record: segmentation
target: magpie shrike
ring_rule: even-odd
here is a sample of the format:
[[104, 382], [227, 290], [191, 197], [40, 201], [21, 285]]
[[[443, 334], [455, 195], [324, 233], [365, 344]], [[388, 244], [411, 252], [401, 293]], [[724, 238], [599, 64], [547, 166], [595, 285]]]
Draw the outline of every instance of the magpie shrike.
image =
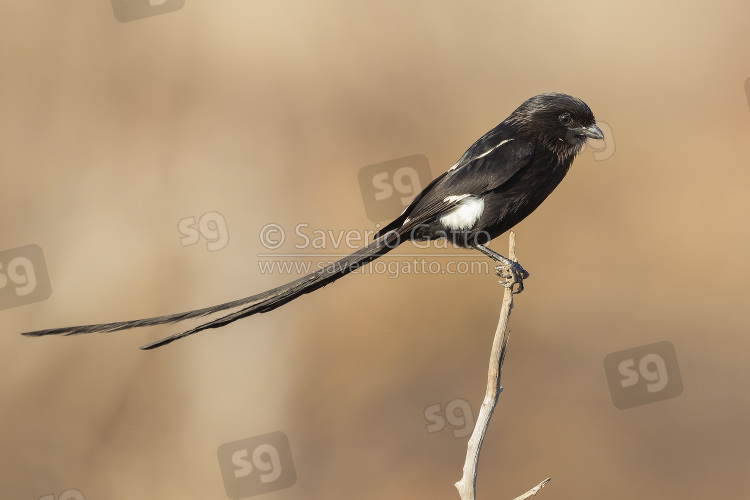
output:
[[171, 315], [128, 321], [52, 329], [23, 333], [28, 336], [63, 335], [113, 331], [178, 322], [186, 319], [219, 316], [192, 328], [140, 348], [151, 349], [209, 328], [218, 328], [250, 315], [271, 311], [307, 293], [317, 290], [385, 254], [406, 240], [430, 240], [449, 237], [457, 246], [477, 249], [502, 264], [515, 279], [521, 282], [529, 274], [520, 266], [484, 246], [491, 240], [510, 229], [534, 211], [561, 182], [587, 138], [602, 139], [603, 135], [590, 108], [580, 99], [561, 93], [545, 93], [528, 99], [503, 121], [473, 144], [450, 169], [431, 182], [412, 202], [399, 217], [382, 229], [370, 244], [329, 266], [285, 285], [245, 298], [207, 308]]

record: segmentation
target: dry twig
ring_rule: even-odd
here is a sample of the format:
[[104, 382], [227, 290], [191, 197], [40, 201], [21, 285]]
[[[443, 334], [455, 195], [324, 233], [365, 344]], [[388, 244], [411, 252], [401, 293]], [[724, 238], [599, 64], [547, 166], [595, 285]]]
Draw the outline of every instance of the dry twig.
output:
[[[454, 485], [458, 490], [462, 500], [474, 500], [476, 495], [476, 483], [479, 454], [493, 412], [499, 395], [502, 390], [500, 384], [501, 370], [505, 355], [509, 336], [507, 329], [510, 313], [513, 307], [513, 288], [516, 283], [515, 279], [511, 279], [505, 286], [500, 316], [495, 335], [489, 365], [487, 389], [485, 395], [474, 430], [469, 440], [466, 459], [463, 469], [463, 478]], [[534, 495], [549, 482], [551, 478], [547, 478], [534, 488], [515, 500], [522, 500]], [[509, 257], [512, 261], [517, 262], [515, 254], [515, 234], [512, 230], [509, 234]]]

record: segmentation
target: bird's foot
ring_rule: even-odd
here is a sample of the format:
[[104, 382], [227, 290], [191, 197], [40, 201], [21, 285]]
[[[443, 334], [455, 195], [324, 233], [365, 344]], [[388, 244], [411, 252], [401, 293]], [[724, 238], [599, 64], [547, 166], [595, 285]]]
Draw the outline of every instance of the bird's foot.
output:
[[[475, 245], [477, 249], [500, 264], [494, 268], [497, 275], [505, 280], [500, 282], [503, 286], [511, 289], [512, 293], [516, 294], [522, 292], [524, 288], [523, 280], [530, 276], [528, 272], [516, 261], [512, 260], [497, 253], [483, 245]], [[514, 291], [512, 287], [518, 283], [518, 290]]]
[[[517, 262], [508, 260], [508, 263], [503, 263], [495, 267], [495, 273], [503, 279], [499, 282], [506, 288], [510, 288], [513, 294], [521, 293], [524, 289], [524, 284], [523, 280], [529, 277], [531, 275]], [[513, 290], [514, 285], [518, 285], [518, 290]]]

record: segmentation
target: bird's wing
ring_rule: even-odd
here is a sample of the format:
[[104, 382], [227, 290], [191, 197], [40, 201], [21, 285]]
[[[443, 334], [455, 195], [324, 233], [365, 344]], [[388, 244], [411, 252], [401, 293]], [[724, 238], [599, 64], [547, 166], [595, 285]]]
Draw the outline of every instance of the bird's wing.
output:
[[505, 139], [485, 151], [478, 151], [457, 164], [434, 189], [436, 195], [444, 197], [449, 196], [457, 196], [465, 194], [478, 195], [496, 189], [507, 181], [529, 163], [534, 153], [534, 148], [532, 144], [518, 139]]
[[497, 188], [507, 181], [529, 162], [534, 152], [533, 144], [517, 139], [501, 139], [493, 130], [473, 145], [451, 169], [437, 177], [422, 191], [415, 198], [400, 216], [378, 232], [376, 238], [403, 225], [407, 221], [419, 220], [418, 224], [424, 223], [433, 217], [448, 210], [457, 204], [457, 199], [445, 200], [452, 196], [460, 196], [465, 194], [479, 195]]
[[422, 193], [418, 201], [404, 220], [417, 225], [426, 223], [457, 205], [466, 195], [479, 196], [499, 187], [510, 179], [531, 161], [535, 148], [529, 143], [514, 139], [499, 144], [486, 152], [474, 155], [464, 162], [458, 164]]

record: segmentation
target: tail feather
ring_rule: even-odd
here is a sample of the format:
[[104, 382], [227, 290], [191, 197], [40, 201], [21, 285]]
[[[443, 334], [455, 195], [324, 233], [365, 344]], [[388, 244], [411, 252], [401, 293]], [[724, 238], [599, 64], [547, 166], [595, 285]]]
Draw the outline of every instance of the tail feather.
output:
[[158, 347], [206, 329], [217, 328], [251, 315], [270, 311], [306, 294], [321, 288], [385, 254], [400, 244], [403, 230], [394, 230], [382, 236], [363, 248], [322, 269], [284, 285], [253, 296], [206, 308], [176, 314], [128, 321], [50, 329], [23, 333], [22, 335], [36, 337], [50, 335], [61, 335], [65, 336], [101, 332], [112, 332], [141, 327], [175, 323], [185, 320], [199, 318], [242, 307], [238, 311], [228, 314], [185, 331], [141, 347], [145, 350]]

